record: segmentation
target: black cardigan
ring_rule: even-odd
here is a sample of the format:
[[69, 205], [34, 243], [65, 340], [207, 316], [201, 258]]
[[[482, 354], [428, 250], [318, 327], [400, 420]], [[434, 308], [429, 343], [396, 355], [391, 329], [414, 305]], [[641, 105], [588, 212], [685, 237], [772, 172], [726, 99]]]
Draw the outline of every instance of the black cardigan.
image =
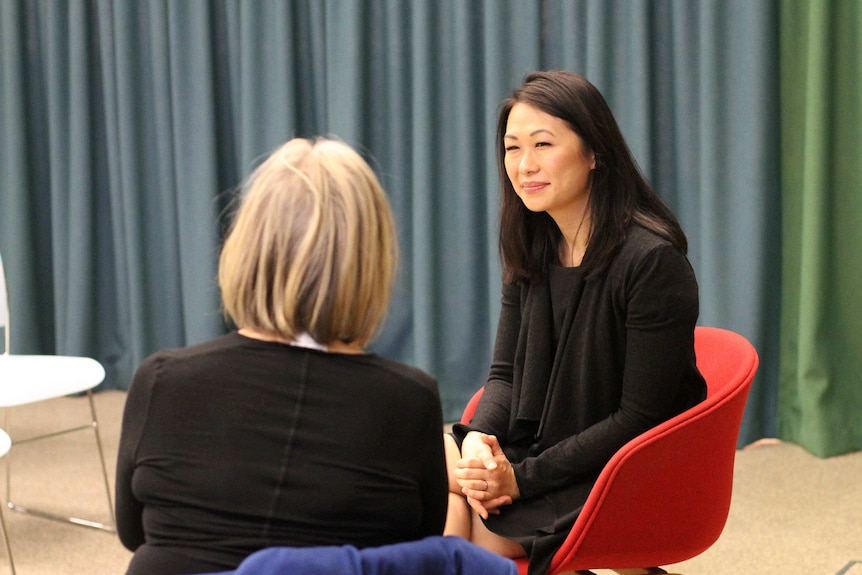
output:
[[[629, 440], [704, 399], [706, 392], [705, 382], [695, 366], [694, 329], [698, 314], [698, 289], [694, 273], [686, 257], [665, 240], [639, 226], [632, 226], [624, 244], [604, 275], [571, 283], [571, 298], [555, 349], [549, 281], [504, 285], [495, 351], [486, 389], [469, 426], [456, 425], [453, 431], [459, 443], [471, 429], [496, 435], [513, 465], [522, 498], [486, 522], [493, 531], [522, 542], [531, 555], [531, 571], [535, 562], [546, 565], [575, 520], [598, 473], [616, 451]], [[534, 539], [538, 532], [555, 534], [541, 543]]]

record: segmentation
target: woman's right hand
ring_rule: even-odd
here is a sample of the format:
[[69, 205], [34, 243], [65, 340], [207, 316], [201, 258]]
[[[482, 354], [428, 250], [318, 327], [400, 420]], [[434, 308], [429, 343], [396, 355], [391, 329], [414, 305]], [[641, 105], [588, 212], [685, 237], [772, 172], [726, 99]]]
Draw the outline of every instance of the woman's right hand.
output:
[[457, 462], [454, 474], [470, 506], [482, 517], [486, 519], [490, 513], [499, 513], [499, 507], [509, 504], [520, 495], [512, 467], [502, 450], [495, 436], [470, 431], [463, 441], [461, 451], [462, 459]]

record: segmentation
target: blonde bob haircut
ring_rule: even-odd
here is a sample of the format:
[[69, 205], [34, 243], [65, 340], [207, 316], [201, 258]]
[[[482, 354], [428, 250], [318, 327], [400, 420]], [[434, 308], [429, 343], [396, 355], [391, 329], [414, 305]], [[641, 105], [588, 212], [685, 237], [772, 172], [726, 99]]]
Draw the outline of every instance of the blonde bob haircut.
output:
[[218, 276], [225, 314], [240, 328], [247, 328], [293, 340], [305, 331], [322, 345], [337, 341], [364, 346], [373, 340], [389, 303], [398, 255], [394, 222], [386, 195], [370, 166], [348, 145], [335, 139], [294, 139], [282, 145], [250, 175], [243, 188], [239, 208], [220, 255]]

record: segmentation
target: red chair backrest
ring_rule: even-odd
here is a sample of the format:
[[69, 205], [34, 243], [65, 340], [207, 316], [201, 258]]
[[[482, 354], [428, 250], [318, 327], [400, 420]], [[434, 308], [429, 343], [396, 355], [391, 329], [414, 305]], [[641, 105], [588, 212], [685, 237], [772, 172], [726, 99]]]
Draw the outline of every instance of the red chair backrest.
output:
[[466, 405], [461, 417], [460, 423], [465, 424], [469, 424], [470, 420], [475, 412], [484, 391], [484, 387], [480, 387], [473, 395]]
[[[731, 331], [709, 327], [696, 327], [695, 334], [697, 364], [707, 383], [708, 395], [703, 402], [632, 440], [617, 452], [604, 468], [568, 537], [552, 560], [550, 572], [604, 568], [629, 568], [665, 565], [682, 561], [700, 554], [717, 540], [726, 522], [730, 504], [736, 443], [748, 393], [758, 366], [757, 352], [745, 338]], [[461, 421], [469, 421], [481, 394], [481, 389], [469, 403]], [[521, 561], [518, 568], [525, 573], [526, 562]]]

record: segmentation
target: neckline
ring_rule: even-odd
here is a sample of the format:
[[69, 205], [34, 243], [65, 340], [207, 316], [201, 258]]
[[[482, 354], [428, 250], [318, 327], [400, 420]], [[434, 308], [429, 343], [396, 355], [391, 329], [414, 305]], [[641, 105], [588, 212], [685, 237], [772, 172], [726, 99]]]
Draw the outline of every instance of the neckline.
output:
[[340, 342], [335, 342], [335, 344], [325, 345], [319, 343], [309, 334], [305, 332], [301, 333], [298, 337], [293, 340], [288, 340], [279, 336], [268, 334], [248, 328], [239, 328], [235, 332], [238, 336], [247, 340], [296, 348], [309, 350], [317, 352], [342, 355], [350, 355], [361, 356], [370, 355], [367, 351], [361, 348]]

